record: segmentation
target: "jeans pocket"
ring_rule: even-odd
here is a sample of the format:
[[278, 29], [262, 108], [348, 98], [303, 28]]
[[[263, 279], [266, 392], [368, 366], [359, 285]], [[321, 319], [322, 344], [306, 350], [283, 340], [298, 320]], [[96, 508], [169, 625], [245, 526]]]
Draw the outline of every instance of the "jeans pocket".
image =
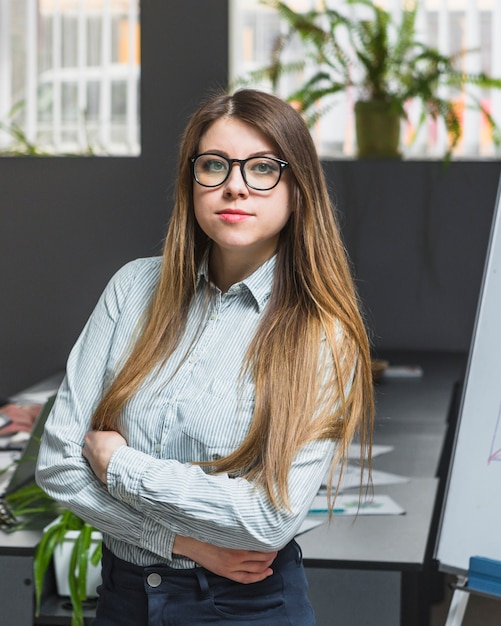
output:
[[270, 624], [278, 624], [277, 619], [284, 609], [284, 588], [281, 574], [273, 574], [264, 580], [256, 583], [246, 584], [241, 584], [229, 581], [211, 586], [211, 597], [214, 609], [221, 617], [231, 618], [235, 621], [249, 622], [268, 619]]

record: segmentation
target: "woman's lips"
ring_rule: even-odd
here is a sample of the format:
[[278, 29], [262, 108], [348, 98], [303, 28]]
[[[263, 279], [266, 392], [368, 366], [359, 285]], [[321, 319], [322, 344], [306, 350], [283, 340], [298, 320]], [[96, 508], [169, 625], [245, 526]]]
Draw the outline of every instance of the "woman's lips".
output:
[[218, 214], [223, 221], [231, 222], [234, 223], [243, 221], [247, 219], [252, 216], [250, 214], [240, 210], [231, 209], [227, 209], [218, 213]]

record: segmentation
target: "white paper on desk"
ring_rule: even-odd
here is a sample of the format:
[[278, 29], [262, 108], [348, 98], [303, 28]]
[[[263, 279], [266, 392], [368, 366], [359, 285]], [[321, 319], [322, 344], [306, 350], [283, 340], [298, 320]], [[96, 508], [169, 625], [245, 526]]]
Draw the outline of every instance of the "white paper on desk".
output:
[[421, 378], [423, 375], [423, 370], [421, 366], [417, 365], [389, 365], [382, 373], [381, 377], [384, 379], [391, 379], [400, 378], [407, 379], [411, 378], [412, 379]]
[[7, 451], [0, 451], [0, 471], [5, 469], [9, 467], [15, 463], [19, 459], [20, 455], [20, 451], [5, 450]]
[[[361, 484], [360, 469], [357, 465], [347, 464], [343, 470], [343, 474], [339, 490], [340, 492], [354, 488], [359, 488]], [[404, 483], [408, 482], [409, 478], [383, 471], [372, 470], [372, 485], [379, 486]], [[365, 467], [362, 483], [362, 488], [368, 485], [368, 471]], [[334, 489], [337, 484], [339, 474], [335, 474], [333, 483]], [[325, 489], [327, 480], [327, 476], [321, 486]]]
[[[358, 495], [339, 494], [334, 502], [334, 515], [402, 515], [406, 511], [389, 496], [384, 494], [359, 499]], [[327, 500], [327, 495], [317, 495], [310, 508], [310, 513], [328, 513]]]
[[[374, 458], [377, 456], [393, 451], [394, 446], [390, 445], [383, 445], [373, 444], [371, 451], [371, 457]], [[348, 451], [348, 457], [353, 460], [358, 460], [360, 457], [360, 446], [356, 444], [350, 444]], [[365, 457], [367, 459], [367, 453]]]
[[20, 431], [11, 435], [0, 438], [0, 451], [6, 451], [19, 450], [23, 448], [30, 439], [30, 432]]
[[51, 397], [57, 393], [57, 389], [44, 390], [46, 391], [20, 393], [15, 398], [16, 404], [45, 404], [47, 400]]

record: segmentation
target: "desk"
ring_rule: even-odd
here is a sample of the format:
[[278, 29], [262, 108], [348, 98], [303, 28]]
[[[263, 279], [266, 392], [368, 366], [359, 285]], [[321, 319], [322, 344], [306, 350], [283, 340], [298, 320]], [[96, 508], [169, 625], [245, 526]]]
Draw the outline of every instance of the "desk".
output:
[[394, 364], [420, 364], [425, 373], [421, 379], [394, 379], [382, 382], [377, 386], [374, 443], [394, 446], [394, 451], [374, 458], [373, 468], [410, 477], [410, 482], [375, 488], [375, 493], [388, 494], [405, 509], [406, 515], [385, 516], [336, 517], [298, 538], [303, 554], [318, 626], [427, 626], [429, 617], [429, 587], [432, 562], [430, 549], [434, 540], [443, 484], [438, 479], [445, 444], [454, 384], [463, 378], [466, 361], [463, 355], [437, 354], [390, 354], [386, 357]]
[[[34, 598], [33, 565], [33, 557], [41, 536], [41, 531], [20, 531], [10, 534], [0, 531], [0, 626], [33, 626], [31, 625], [69, 626], [71, 619], [71, 611], [64, 607], [66, 601], [57, 596], [55, 590], [55, 581], [53, 575], [47, 577], [45, 594], [46, 599], [42, 604], [42, 610], [39, 618], [34, 618], [35, 605]], [[92, 616], [92, 611], [87, 610], [83, 612], [88, 621]]]
[[0, 530], [0, 600], [1, 622], [2, 626], [28, 626], [33, 623], [34, 605], [33, 566], [33, 555], [40, 538], [40, 533], [33, 531], [20, 531], [13, 534], [7, 534]]
[[[416, 363], [422, 365], [425, 376], [416, 380], [392, 380], [378, 384], [374, 443], [395, 445], [393, 452], [374, 458], [373, 468], [410, 477], [410, 482], [376, 488], [376, 493], [387, 493], [405, 508], [407, 514], [399, 516], [338, 517], [300, 536], [298, 541], [303, 551], [311, 597], [317, 616], [317, 626], [426, 626], [428, 599], [426, 590], [431, 568], [431, 545], [434, 540], [437, 509], [440, 504], [441, 485], [438, 475], [448, 428], [448, 418], [454, 384], [462, 379], [466, 362], [463, 354], [385, 354], [393, 364]], [[31, 571], [32, 558], [38, 539], [37, 533], [18, 533], [9, 536], [0, 531], [0, 598], [2, 609], [2, 626], [31, 626], [33, 610]], [[51, 609], [53, 597], [43, 608], [45, 616], [38, 624], [70, 624], [59, 609]]]

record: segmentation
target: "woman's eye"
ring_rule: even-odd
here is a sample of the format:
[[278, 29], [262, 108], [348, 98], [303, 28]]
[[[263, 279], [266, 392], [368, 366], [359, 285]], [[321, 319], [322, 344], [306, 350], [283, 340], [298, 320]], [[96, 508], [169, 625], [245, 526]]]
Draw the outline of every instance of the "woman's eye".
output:
[[252, 166], [252, 171], [257, 174], [264, 175], [268, 175], [276, 172], [277, 168], [276, 164], [272, 161], [262, 161], [255, 162]]
[[206, 161], [204, 165], [204, 169], [209, 172], [213, 172], [217, 173], [225, 170], [227, 166], [225, 162], [217, 159], [212, 159], [207, 161]]

